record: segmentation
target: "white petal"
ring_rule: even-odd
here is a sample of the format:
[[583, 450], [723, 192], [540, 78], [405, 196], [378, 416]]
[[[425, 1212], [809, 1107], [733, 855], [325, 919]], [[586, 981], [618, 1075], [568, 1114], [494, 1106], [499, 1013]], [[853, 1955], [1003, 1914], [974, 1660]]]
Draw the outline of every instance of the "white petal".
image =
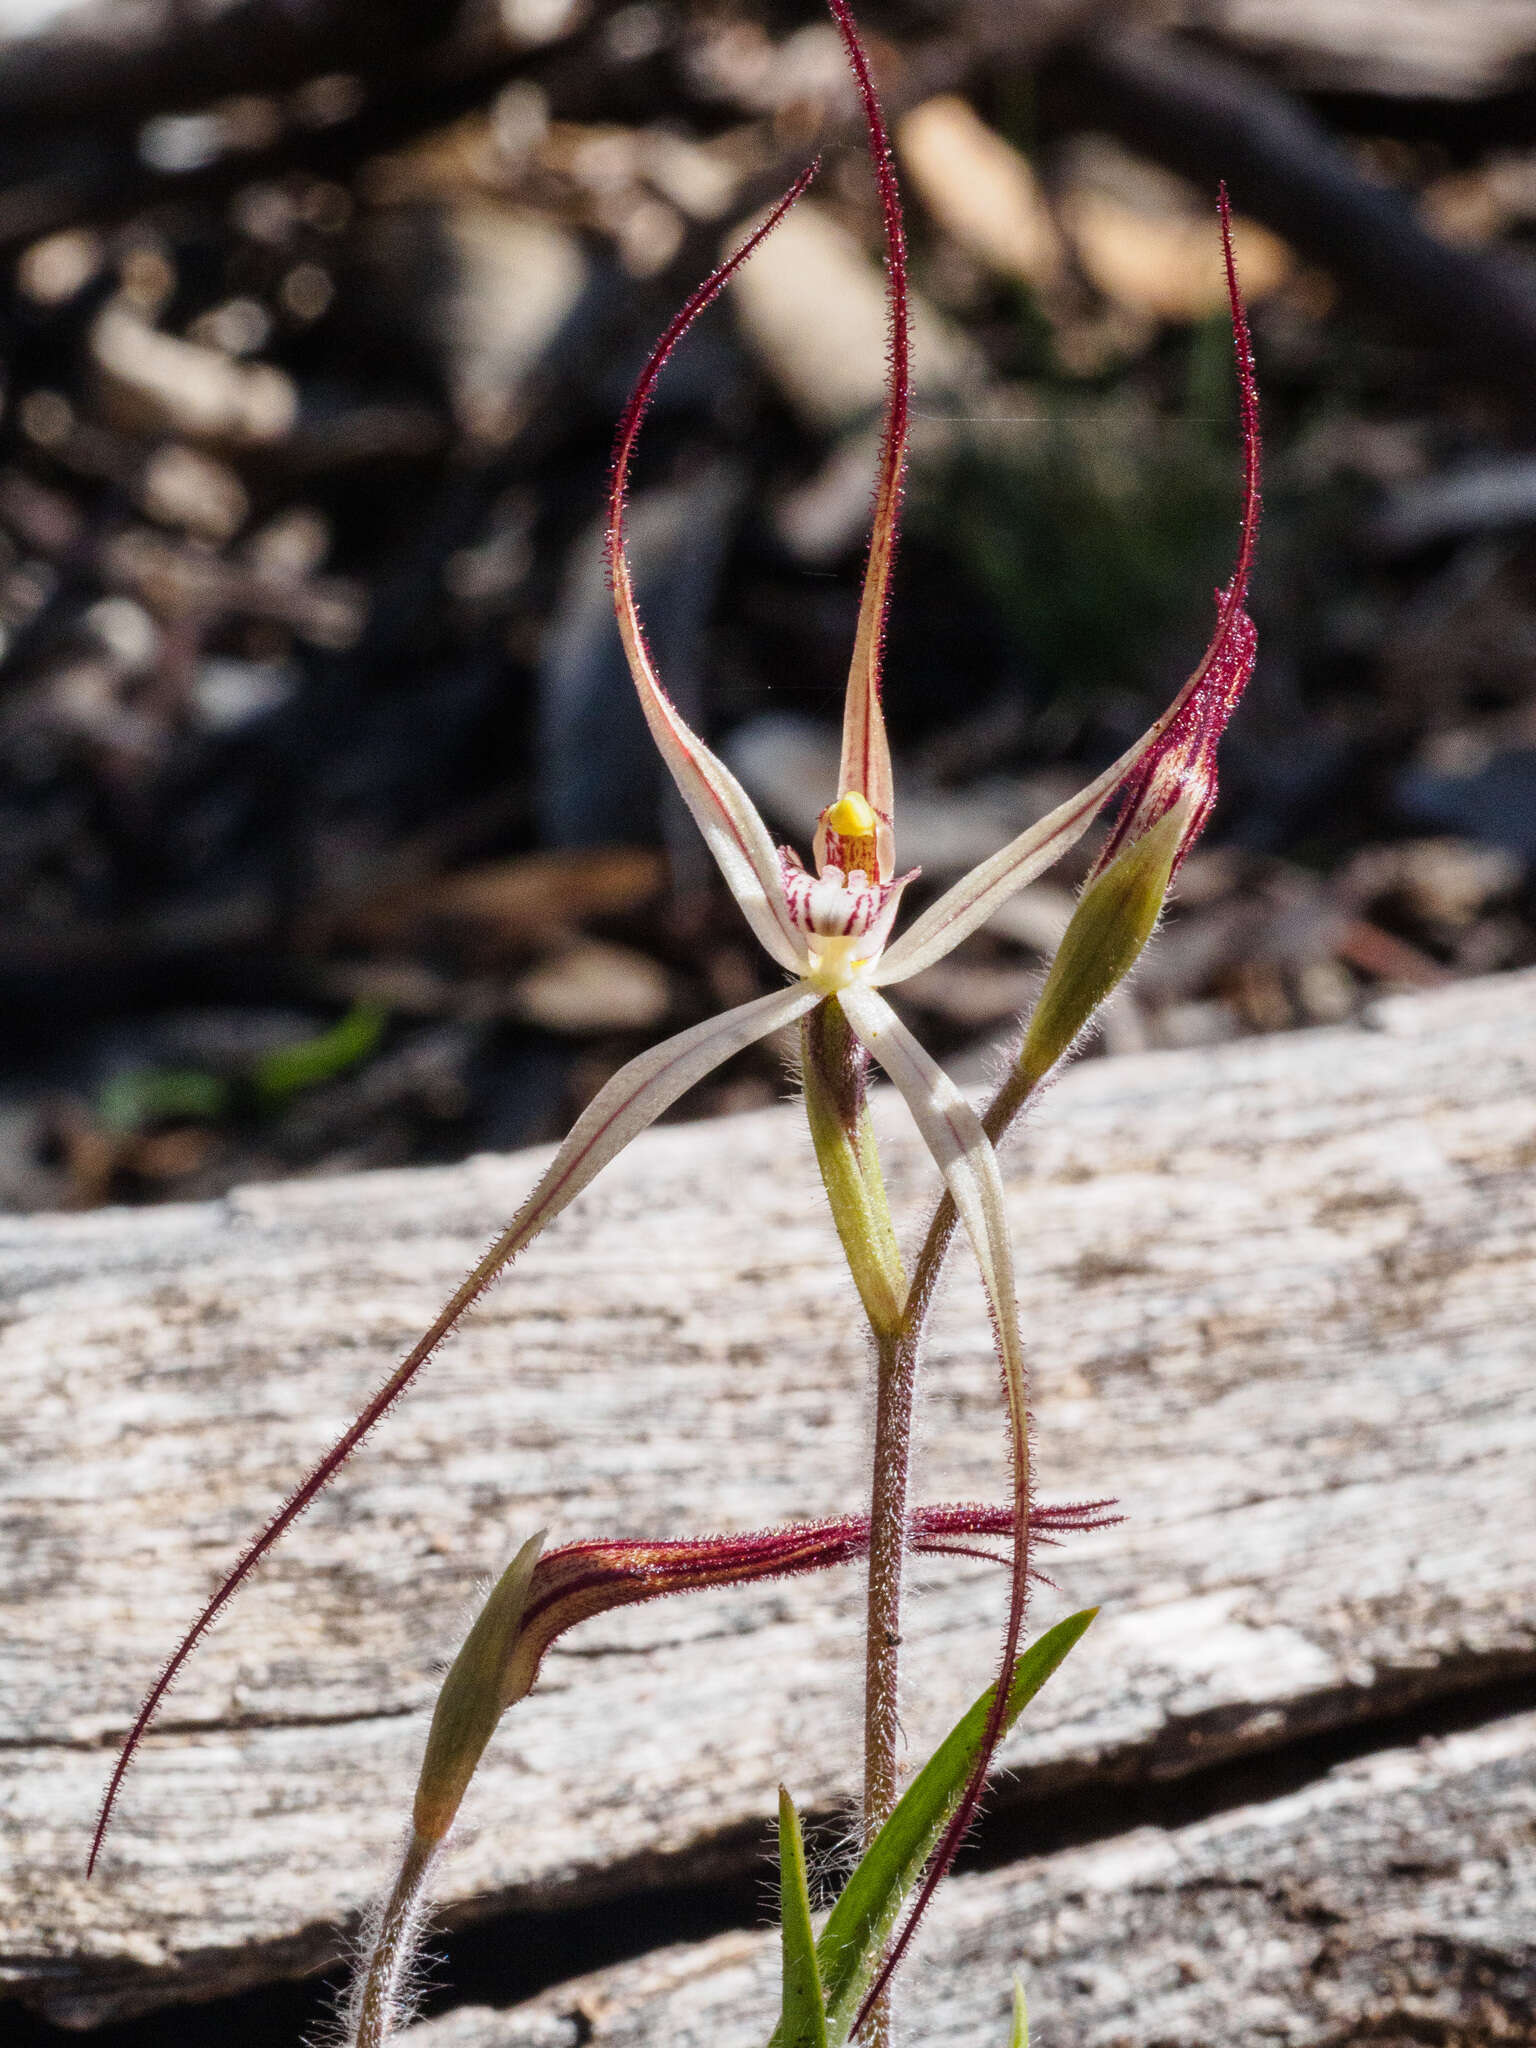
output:
[[1026, 1369], [1019, 1327], [1013, 1266], [1001, 1178], [995, 1151], [976, 1114], [958, 1089], [876, 991], [857, 983], [839, 992], [837, 999], [853, 1031], [903, 1095], [951, 1193], [974, 1250], [990, 1306], [1006, 1384], [1016, 1458], [1027, 1451]]
[[686, 1092], [732, 1055], [804, 1015], [823, 999], [818, 992], [798, 983], [700, 1023], [637, 1056], [608, 1081], [578, 1119], [535, 1189], [477, 1271], [498, 1270], [568, 1205], [599, 1171]]
[[784, 902], [776, 847], [751, 799], [725, 764], [694, 734], [663, 689], [652, 666], [636, 611], [627, 564], [621, 551], [612, 557], [614, 600], [627, 660], [650, 731], [726, 882], [760, 942], [779, 965], [796, 974], [809, 964]]

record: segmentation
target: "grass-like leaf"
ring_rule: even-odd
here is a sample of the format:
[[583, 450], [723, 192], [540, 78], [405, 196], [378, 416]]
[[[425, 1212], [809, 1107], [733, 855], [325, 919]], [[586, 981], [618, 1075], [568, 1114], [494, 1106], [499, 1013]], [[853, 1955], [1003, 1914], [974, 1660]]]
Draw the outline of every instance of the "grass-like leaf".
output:
[[273, 1050], [256, 1061], [252, 1077], [257, 1096], [268, 1106], [277, 1106], [291, 1096], [335, 1078], [364, 1062], [378, 1048], [387, 1024], [387, 1013], [378, 1004], [358, 1003], [330, 1029], [298, 1043]]
[[1013, 2014], [1009, 2048], [1029, 2048], [1029, 2027], [1026, 2000], [1022, 1980], [1016, 1976], [1014, 1981]]
[[779, 1788], [779, 1841], [783, 1968], [782, 2013], [778, 2035], [786, 2048], [828, 2048], [826, 2013], [811, 1917], [803, 1838], [798, 1816], [786, 1789]]
[[[831, 1913], [816, 1948], [820, 1979], [825, 1999], [829, 2048], [843, 2048], [905, 1897], [916, 1883], [967, 1783], [986, 1728], [994, 1690], [990, 1687], [973, 1704], [925, 1764], [854, 1871]], [[1031, 1644], [1016, 1660], [1004, 1725], [1010, 1727], [1086, 1631], [1098, 1609], [1086, 1609], [1063, 1620]], [[770, 2048], [791, 2048], [792, 2039], [781, 2022]]]

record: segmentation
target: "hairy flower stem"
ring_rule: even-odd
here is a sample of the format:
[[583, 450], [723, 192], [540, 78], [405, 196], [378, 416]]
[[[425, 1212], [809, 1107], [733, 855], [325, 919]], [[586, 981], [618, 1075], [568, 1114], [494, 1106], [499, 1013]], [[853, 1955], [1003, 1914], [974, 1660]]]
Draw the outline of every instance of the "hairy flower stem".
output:
[[[899, 1790], [897, 1754], [904, 1567], [908, 1540], [911, 1391], [917, 1344], [906, 1341], [907, 1289], [865, 1099], [868, 1059], [835, 1002], [825, 1003], [802, 1022], [802, 1064], [808, 1120], [834, 1220], [876, 1344], [877, 1382], [871, 1488], [866, 1640], [864, 1777], [861, 1823], [864, 1844], [871, 1842], [896, 1805]], [[863, 2038], [870, 2048], [884, 2048], [890, 2037], [889, 1999], [883, 1997], [867, 2021]]]
[[[863, 1838], [869, 1843], [889, 1816], [899, 1797], [898, 1742], [905, 1558], [908, 1544], [911, 1427], [917, 1372], [929, 1315], [958, 1218], [953, 1198], [946, 1191], [932, 1219], [909, 1286], [901, 1264], [866, 1104], [867, 1059], [835, 1002], [826, 1002], [802, 1022], [802, 1068], [808, 1119], [832, 1214], [874, 1338], [877, 1376], [871, 1485], [864, 1720]], [[993, 1143], [1005, 1135], [1032, 1093], [1032, 1082], [1015, 1066], [984, 1115], [984, 1127]], [[860, 2033], [866, 2048], [884, 2048], [891, 2035], [888, 1994], [872, 2004]]]
[[865, 1707], [865, 1767], [862, 1824], [865, 1843], [871, 1842], [895, 1807], [899, 1793], [897, 1749], [904, 1568], [907, 1538], [911, 1400], [916, 1348], [899, 1338], [879, 1342], [871, 1502], [871, 1530], [868, 1578]]
[[428, 1874], [440, 1843], [413, 1832], [393, 1888], [386, 1902], [370, 1952], [367, 1970], [353, 2008], [348, 2032], [349, 2048], [383, 2048], [408, 2018], [408, 1976], [414, 1960]]
[[[881, 1823], [869, 1821], [871, 1786], [887, 1784], [894, 1804], [896, 1772], [895, 1741], [899, 1710], [899, 1652], [902, 1624], [902, 1578], [913, 1399], [928, 1320], [958, 1220], [956, 1204], [947, 1188], [935, 1211], [915, 1263], [900, 1334], [880, 1351], [870, 1563], [866, 1695], [866, 1834], [871, 1837]], [[916, 1913], [891, 1953], [854, 2028], [864, 2048], [888, 2048], [892, 2037], [889, 1974], [929, 1896], [947, 1868], [975, 1810], [996, 1732], [989, 1727], [974, 1782], [962, 1799], [963, 1824], [950, 1827], [925, 1880]], [[981, 1119], [988, 1139], [998, 1145], [1027, 1104], [1036, 1084], [1015, 1064]], [[1013, 1638], [1022, 1624], [1020, 1578], [1016, 1576], [1008, 1634]], [[894, 1564], [876, 1543], [882, 1521], [894, 1548]], [[1015, 1483], [1027, 1496], [1031, 1477], [1026, 1462]], [[1027, 1438], [1017, 1448], [1028, 1461]]]

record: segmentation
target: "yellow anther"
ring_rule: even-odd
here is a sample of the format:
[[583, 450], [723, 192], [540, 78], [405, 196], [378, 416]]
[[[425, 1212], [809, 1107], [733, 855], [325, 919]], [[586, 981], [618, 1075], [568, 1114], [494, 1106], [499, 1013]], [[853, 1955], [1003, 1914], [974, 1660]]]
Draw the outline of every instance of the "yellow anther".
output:
[[824, 814], [824, 822], [830, 831], [845, 839], [871, 838], [876, 832], [877, 822], [875, 811], [861, 792], [851, 791], [843, 794]]

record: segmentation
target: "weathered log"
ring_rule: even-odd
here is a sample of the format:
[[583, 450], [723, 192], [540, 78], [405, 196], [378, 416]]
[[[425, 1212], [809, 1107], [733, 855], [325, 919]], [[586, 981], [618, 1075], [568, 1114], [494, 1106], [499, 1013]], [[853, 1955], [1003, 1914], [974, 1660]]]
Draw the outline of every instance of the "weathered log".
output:
[[[908, 2032], [926, 2048], [1001, 2048], [1008, 2038], [1013, 1976], [1023, 1976], [1034, 2034], [1060, 2048], [1258, 2048], [1333, 2048], [1339, 2041], [1492, 2043], [1530, 2041], [1536, 2026], [1536, 1854], [1536, 1715], [1525, 1714], [1413, 1749], [1388, 1750], [1337, 1770], [1296, 1792], [1170, 1831], [1147, 1827], [1090, 1846], [955, 1880], [940, 1897], [902, 1991]], [[409, 2033], [412, 2048], [763, 2048], [778, 2012], [779, 1937], [738, 1932], [590, 1975], [504, 2013], [468, 2006]]]
[[[437, 1657], [453, 1646], [472, 1585], [537, 1526], [561, 1538], [749, 1527], [857, 1506], [867, 1362], [798, 1115], [791, 1108], [651, 1134], [533, 1248], [389, 1425], [291, 1537], [189, 1671], [135, 1774], [96, 1882], [81, 1875], [95, 1799], [138, 1692], [245, 1535], [332, 1437], [530, 1182], [536, 1157], [243, 1190], [216, 1204], [0, 1223], [8, 1456], [7, 1687], [0, 1722], [12, 1855], [0, 1885], [0, 1982], [74, 2024], [319, 1966], [384, 1871], [409, 1792]], [[1081, 1066], [1049, 1096], [1007, 1163], [1046, 1496], [1120, 1495], [1130, 1520], [1057, 1555], [1061, 1599], [1106, 1611], [1006, 1752], [1020, 1790], [1177, 1773], [1536, 1666], [1536, 1569], [1527, 1535], [1536, 1464], [1527, 1331], [1536, 1290], [1536, 975], [1388, 1002], [1376, 1030], [1339, 1030]], [[780, 1775], [808, 1808], [833, 1811], [854, 1782], [860, 1585], [846, 1575], [635, 1610], [571, 1637], [490, 1750], [440, 1888], [450, 1916], [580, 1900], [752, 1863]], [[930, 1499], [1001, 1494], [1003, 1433], [980, 1286], [958, 1265], [926, 1372], [920, 1493]], [[944, 1565], [912, 1607], [908, 1730], [915, 1759], [988, 1677], [1001, 1617], [1002, 1583], [979, 1566]], [[912, 1225], [933, 1178], [894, 1104], [879, 1105], [894, 1199]]]

